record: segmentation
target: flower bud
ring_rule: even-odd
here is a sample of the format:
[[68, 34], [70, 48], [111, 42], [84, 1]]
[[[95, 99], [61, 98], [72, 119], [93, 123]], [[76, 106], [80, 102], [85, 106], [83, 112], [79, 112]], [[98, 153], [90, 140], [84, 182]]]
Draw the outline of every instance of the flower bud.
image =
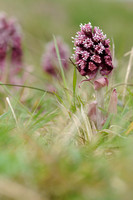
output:
[[108, 86], [108, 79], [106, 77], [102, 77], [94, 81], [94, 89], [97, 90], [98, 90], [105, 86]]

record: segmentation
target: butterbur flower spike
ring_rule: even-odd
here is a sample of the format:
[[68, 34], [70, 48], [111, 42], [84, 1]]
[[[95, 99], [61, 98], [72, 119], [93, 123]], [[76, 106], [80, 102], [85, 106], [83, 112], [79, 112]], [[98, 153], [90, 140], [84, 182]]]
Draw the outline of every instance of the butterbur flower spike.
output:
[[1, 75], [0, 79], [2, 80], [6, 70], [5, 69], [7, 54], [10, 52], [11, 57], [9, 57], [9, 61], [10, 67], [8, 70], [9, 71], [8, 74], [9, 75], [8, 80], [11, 80], [11, 76], [12, 77], [16, 74], [18, 74], [22, 68], [22, 56], [23, 56], [21, 40], [22, 40], [21, 31], [19, 25], [16, 20], [17, 19], [11, 18], [8, 19], [5, 13], [1, 13], [0, 16], [0, 69]]
[[[102, 30], [97, 27], [92, 27], [91, 23], [87, 23], [89, 24], [81, 24], [80, 27], [80, 31], [78, 31], [76, 35], [73, 39], [74, 47], [74, 52], [73, 57], [75, 61], [75, 64], [77, 68], [81, 75], [86, 77], [87, 79], [80, 82], [87, 81], [91, 81], [91, 82], [94, 86], [96, 100], [96, 104], [92, 105], [97, 109], [95, 110], [96, 116], [96, 120], [94, 120], [94, 117], [89, 117], [95, 121], [96, 121], [97, 127], [99, 129], [103, 128], [102, 127], [104, 117], [100, 108], [104, 109], [104, 94], [103, 87], [108, 86], [108, 80], [107, 76], [110, 74], [113, 69], [112, 58], [110, 48], [110, 41], [105, 34], [103, 34]], [[88, 116], [92, 116], [92, 108]], [[94, 113], [93, 111], [93, 116], [95, 116]]]
[[10, 38], [11, 54], [11, 59], [12, 63], [18, 66], [21, 66], [22, 64], [22, 52], [21, 37], [22, 39], [21, 34], [21, 32], [20, 27], [16, 20], [15, 19], [11, 19], [9, 22], [9, 32]]
[[77, 66], [78, 70], [82, 76], [89, 76], [90, 79], [94, 79], [96, 76], [99, 71], [99, 73], [102, 77], [103, 76], [110, 74], [113, 68], [112, 59], [111, 53], [109, 48], [110, 46], [110, 40], [108, 39], [106, 39], [106, 35], [103, 34], [102, 30], [98, 29], [100, 28], [95, 26], [93, 30], [91, 23], [89, 23], [84, 25], [81, 24], [80, 26], [80, 30], [76, 35], [73, 42], [74, 42], [75, 50], [73, 57], [75, 59], [75, 63]]
[[[45, 53], [43, 54], [42, 61], [43, 70], [50, 75], [54, 76], [55, 78], [59, 74], [58, 61], [56, 50], [55, 46], [54, 41], [52, 41], [48, 43], [45, 48]], [[59, 36], [57, 39], [57, 43], [59, 51], [62, 64], [63, 68], [66, 70], [68, 69], [69, 65], [68, 66], [69, 53], [70, 51], [66, 43], [64, 43], [62, 39]]]
[[0, 13], [0, 70], [2, 74], [5, 66], [5, 62], [7, 50], [8, 42], [8, 33], [7, 28], [8, 30], [8, 24], [6, 20], [6, 16], [5, 13]]

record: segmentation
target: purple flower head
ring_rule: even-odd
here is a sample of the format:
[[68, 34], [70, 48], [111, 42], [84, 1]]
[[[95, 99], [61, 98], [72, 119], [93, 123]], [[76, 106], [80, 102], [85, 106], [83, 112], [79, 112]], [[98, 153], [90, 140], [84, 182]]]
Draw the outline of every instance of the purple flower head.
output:
[[73, 58], [75, 59], [75, 63], [78, 69], [78, 70], [82, 76], [89, 76], [89, 79], [93, 79], [97, 75], [98, 71], [102, 76], [110, 74], [113, 68], [112, 59], [111, 53], [109, 48], [110, 46], [110, 40], [108, 39], [106, 39], [106, 35], [104, 35], [101, 29], [98, 28], [100, 27], [94, 27], [94, 29], [92, 29], [91, 23], [90, 23], [83, 25], [81, 24], [80, 26], [80, 30], [76, 35], [73, 42], [75, 47], [74, 46], [75, 53], [74, 51]]
[[[21, 39], [21, 35], [20, 28], [16, 20], [12, 18], [8, 20], [5, 14], [1, 14], [0, 19], [0, 46], [1, 50], [5, 51], [4, 53], [6, 54], [8, 49], [9, 50], [11, 51], [11, 60], [13, 64], [21, 65], [22, 63], [22, 50]], [[1, 57], [3, 58], [4, 57], [0, 55], [0, 57]], [[1, 53], [3, 53], [2, 51]]]
[[7, 22], [5, 13], [1, 13], [0, 16], [0, 69], [2, 73], [4, 69], [6, 56], [8, 43], [8, 30], [7, 32], [8, 28], [8, 22]]
[[11, 60], [12, 64], [17, 66], [16, 70], [19, 70], [21, 68], [22, 64], [22, 50], [21, 37], [22, 39], [20, 27], [16, 20], [14, 19], [10, 19], [9, 22], [9, 43], [11, 50]]
[[5, 13], [0, 13], [0, 75], [1, 73], [0, 79], [2, 79], [3, 74], [4, 76], [6, 58], [8, 53], [10, 52], [11, 57], [9, 59], [10, 64], [12, 64], [12, 66], [10, 65], [8, 76], [13, 76], [13, 75], [18, 73], [22, 67], [22, 49], [21, 38], [21, 33], [19, 25], [15, 19], [11, 18], [8, 19]]
[[[48, 43], [45, 48], [45, 52], [43, 56], [42, 61], [43, 70], [47, 73], [53, 76], [57, 77], [58, 72], [59, 73], [58, 67], [59, 63], [58, 65], [58, 60], [55, 47], [54, 41], [52, 41]], [[57, 43], [59, 51], [62, 64], [63, 68], [66, 70], [67, 70], [69, 66], [68, 64], [69, 52], [70, 52], [68, 47], [66, 43], [64, 43], [62, 39], [59, 36], [57, 39]]]

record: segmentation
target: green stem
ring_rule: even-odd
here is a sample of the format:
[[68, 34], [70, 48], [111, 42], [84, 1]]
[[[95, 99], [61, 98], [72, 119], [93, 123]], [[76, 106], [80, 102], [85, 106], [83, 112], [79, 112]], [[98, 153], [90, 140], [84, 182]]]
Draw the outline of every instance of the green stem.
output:
[[52, 92], [42, 89], [30, 86], [22, 85], [15, 84], [1, 83], [0, 81], [0, 85], [7, 86], [11, 87], [11, 86], [25, 88], [37, 90], [42, 92], [46, 92], [50, 94], [54, 94], [54, 92]]
[[69, 104], [71, 103], [70, 98], [68, 91], [67, 82], [66, 81], [64, 72], [61, 60], [59, 49], [57, 44], [57, 40], [56, 40], [55, 36], [53, 36], [55, 47], [57, 56], [59, 63], [61, 74], [61, 75], [63, 82], [65, 90], [65, 91]]
[[133, 87], [133, 84], [131, 83], [119, 83], [117, 84], [116, 84], [109, 89], [106, 93], [105, 95], [106, 95], [112, 90], [117, 87], [126, 85], [132, 87]]
[[96, 114], [97, 124], [97, 128], [99, 131], [102, 127], [103, 117], [102, 111], [98, 108], [102, 108], [103, 110], [104, 106], [104, 101], [103, 88], [100, 89], [95, 91], [96, 95], [97, 106], [96, 107]]

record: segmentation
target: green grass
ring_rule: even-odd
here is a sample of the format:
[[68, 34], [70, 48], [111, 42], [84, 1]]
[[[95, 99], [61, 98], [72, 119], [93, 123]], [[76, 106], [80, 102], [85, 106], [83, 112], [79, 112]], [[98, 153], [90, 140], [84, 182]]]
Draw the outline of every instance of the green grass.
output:
[[[70, 79], [69, 90], [71, 101], [73, 106], [69, 107], [68, 99], [64, 90], [64, 86], [60, 86], [56, 83], [59, 88], [56, 95], [46, 93], [35, 90], [25, 89], [27, 95], [26, 99], [22, 102], [21, 90], [18, 90], [15, 95], [11, 95], [11, 89], [14, 93], [16, 88], [9, 89], [6, 85], [1, 92], [1, 99], [4, 105], [1, 105], [0, 128], [0, 181], [0, 191], [1, 199], [57, 199], [61, 200], [68, 199], [98, 200], [109, 199], [113, 200], [118, 199], [132, 199], [132, 188], [133, 184], [132, 179], [132, 166], [133, 162], [132, 155], [132, 128], [128, 136], [125, 134], [133, 120], [133, 104], [132, 87], [128, 87], [126, 98], [125, 105], [118, 104], [118, 111], [117, 115], [109, 117], [102, 130], [97, 135], [93, 134], [94, 131], [87, 116], [88, 104], [93, 98], [91, 86], [87, 83], [81, 86], [81, 88], [76, 87], [76, 72], [74, 67], [74, 74]], [[9, 105], [6, 102], [6, 96], [8, 96], [17, 120], [17, 124]], [[120, 86], [117, 90], [120, 102], [122, 97], [121, 93], [122, 89]], [[57, 97], [60, 96], [61, 100]]]
[[[25, 35], [24, 39], [25, 61], [27, 65], [33, 65], [34, 71], [29, 73], [25, 85], [30, 86], [29, 88], [20, 88], [7, 85], [0, 85], [0, 191], [0, 199], [3, 200], [92, 200], [131, 200], [133, 197], [133, 131], [133, 97], [132, 76], [128, 81], [132, 84], [127, 85], [124, 105], [122, 101], [124, 85], [116, 85], [124, 82], [129, 57], [123, 57], [123, 54], [131, 49], [133, 28], [132, 23], [133, 14], [132, 9], [133, 4], [115, 3], [100, 1], [82, 1], [72, 0], [64, 1], [22, 0], [18, 1], [8, 0], [2, 0], [0, 4], [1, 9], [6, 11], [11, 15], [17, 16], [22, 24]], [[71, 46], [71, 41], [70, 37], [74, 35], [78, 28], [79, 23], [83, 22], [88, 22], [89, 19], [95, 25], [99, 25], [111, 37], [113, 36], [116, 49], [116, 55], [118, 66], [115, 70], [113, 80], [113, 87], [115, 84], [118, 95], [118, 103], [117, 107], [118, 111], [116, 115], [109, 115], [106, 122], [101, 130], [96, 134], [95, 126], [90, 121], [87, 115], [89, 103], [94, 100], [93, 87], [88, 82], [82, 83], [81, 88], [77, 87], [82, 78], [71, 63], [70, 69], [66, 74], [62, 69], [58, 48], [55, 41], [56, 50], [62, 75], [62, 80], [58, 81], [42, 73], [40, 62], [41, 56], [45, 42], [51, 39], [53, 34], [58, 35], [62, 35]], [[106, 90], [105, 101], [105, 110], [102, 110], [106, 115], [107, 111], [111, 90]], [[53, 94], [46, 92], [49, 84], [53, 85], [58, 90]], [[10, 103], [5, 100], [8, 96]]]

